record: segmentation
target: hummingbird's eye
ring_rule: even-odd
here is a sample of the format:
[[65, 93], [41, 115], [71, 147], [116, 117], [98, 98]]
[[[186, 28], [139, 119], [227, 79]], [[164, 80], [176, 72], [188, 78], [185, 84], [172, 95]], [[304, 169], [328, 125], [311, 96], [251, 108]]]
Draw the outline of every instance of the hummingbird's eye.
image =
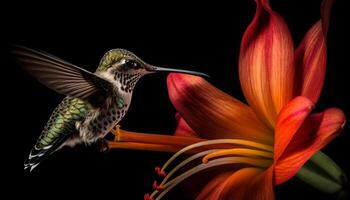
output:
[[126, 59], [124, 62], [124, 66], [125, 66], [130, 69], [132, 68], [133, 69], [137, 69], [141, 68], [140, 62], [139, 64], [137, 61], [131, 60]]

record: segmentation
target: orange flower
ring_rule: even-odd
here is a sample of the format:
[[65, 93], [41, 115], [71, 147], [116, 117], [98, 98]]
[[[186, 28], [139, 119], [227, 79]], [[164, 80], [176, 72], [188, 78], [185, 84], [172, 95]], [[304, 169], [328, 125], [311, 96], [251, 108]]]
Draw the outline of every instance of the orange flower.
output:
[[[175, 186], [197, 173], [210, 169], [225, 169], [207, 182], [196, 199], [274, 199], [273, 186], [281, 184], [294, 176], [305, 163], [310, 158], [339, 134], [345, 123], [345, 117], [342, 111], [336, 108], [330, 108], [320, 113], [310, 114], [319, 97], [324, 81], [326, 65], [326, 36], [332, 0], [325, 0], [322, 5], [321, 13], [322, 17], [306, 34], [298, 48], [294, 51], [292, 39], [287, 26], [281, 16], [272, 10], [267, 0], [256, 0], [257, 7], [255, 17], [243, 36], [240, 53], [239, 64], [239, 73], [241, 85], [249, 106], [219, 90], [200, 77], [178, 74], [170, 74], [167, 81], [170, 99], [179, 114], [177, 115], [178, 125], [175, 136], [166, 136], [139, 134], [121, 131], [119, 142], [110, 143], [110, 147], [167, 151], [176, 151], [180, 149], [162, 168], [156, 168], [157, 173], [164, 178], [161, 184], [154, 183], [155, 193], [145, 196], [146, 199], [161, 198]], [[191, 156], [180, 163], [167, 173], [167, 169], [178, 156], [190, 151]], [[199, 159], [203, 159], [200, 163], [188, 170], [188, 164], [194, 164]], [[181, 169], [186, 171], [173, 178]]]

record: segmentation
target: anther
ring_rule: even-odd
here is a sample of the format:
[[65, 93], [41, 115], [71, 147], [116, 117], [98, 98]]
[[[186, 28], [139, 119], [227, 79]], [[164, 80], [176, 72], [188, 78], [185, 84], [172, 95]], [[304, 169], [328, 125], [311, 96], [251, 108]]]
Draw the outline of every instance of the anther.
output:
[[158, 176], [162, 177], [166, 177], [168, 175], [163, 171], [162, 171], [160, 167], [156, 166], [158, 167], [155, 167], [155, 171], [158, 175]]
[[147, 192], [144, 196], [144, 200], [154, 200], [153, 197], [151, 197]]
[[164, 189], [164, 187], [163, 186], [159, 186], [157, 183], [157, 181], [154, 181], [153, 185], [153, 189], [158, 191], [159, 192], [163, 191]]

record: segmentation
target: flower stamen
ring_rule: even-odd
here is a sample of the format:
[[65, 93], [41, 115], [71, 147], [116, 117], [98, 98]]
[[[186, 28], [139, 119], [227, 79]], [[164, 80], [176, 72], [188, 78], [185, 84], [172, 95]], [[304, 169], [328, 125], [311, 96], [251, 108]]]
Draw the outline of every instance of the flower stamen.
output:
[[[220, 166], [234, 164], [235, 166], [242, 164], [260, 168], [266, 168], [272, 164], [273, 154], [273, 147], [271, 146], [246, 140], [238, 139], [218, 139], [216, 140], [203, 141], [188, 146], [182, 149], [175, 154], [166, 162], [162, 168], [156, 167], [155, 171], [164, 175], [166, 168], [178, 157], [182, 154], [197, 148], [201, 149], [205, 149], [204, 146], [208, 146], [210, 148], [195, 154], [186, 159], [174, 167], [165, 177], [162, 182], [158, 185], [154, 182], [153, 186], [155, 190], [151, 195], [152, 198], [159, 194], [156, 199], [162, 198], [167, 192], [184, 180], [193, 175], [206, 169]], [[202, 163], [196, 166], [172, 179], [170, 178], [182, 168], [191, 162], [196, 160], [202, 157]], [[233, 148], [227, 149], [227, 144], [243, 146], [247, 146], [247, 148]], [[212, 149], [213, 145], [215, 147], [223, 147], [216, 149]], [[218, 158], [218, 157], [226, 156], [223, 158]], [[210, 161], [208, 160], [215, 158], [214, 160]]]
[[[161, 187], [162, 185], [164, 189], [164, 185], [172, 176], [174, 174], [180, 169], [184, 166], [193, 161], [203, 156], [214, 152], [219, 150], [212, 149], [214, 150], [209, 150], [198, 153], [188, 158], [183, 161], [170, 171], [167, 175], [163, 180], [160, 185]], [[151, 196], [153, 196], [152, 197], [158, 193], [158, 191], [154, 191]]]
[[[258, 158], [234, 157], [226, 157], [224, 158], [219, 158], [209, 162], [206, 164], [203, 163], [195, 167], [180, 175], [166, 183], [166, 184], [162, 185], [165, 189], [157, 196], [156, 200], [160, 199], [173, 188], [184, 180], [191, 176], [200, 172], [207, 169], [211, 168], [225, 165], [240, 164], [247, 164], [255, 167], [262, 168], [266, 168], [271, 165], [271, 160], [262, 159]], [[153, 198], [158, 192], [159, 191], [154, 191], [151, 195], [150, 197]]]
[[193, 161], [205, 155], [213, 153], [219, 150], [217, 149], [211, 149], [213, 150], [209, 150], [198, 153], [186, 159], [179, 164], [170, 171], [168, 175], [164, 178], [161, 184], [162, 185], [164, 185], [165, 184], [167, 180], [169, 180], [172, 175], [174, 174], [180, 169], [184, 166]]
[[250, 149], [244, 148], [234, 148], [232, 149], [226, 149], [214, 152], [209, 154], [204, 157], [203, 156], [202, 162], [206, 164], [209, 160], [210, 159], [217, 157], [230, 156], [230, 155], [247, 156], [262, 157], [266, 158], [273, 159], [273, 153], [264, 151]]
[[263, 144], [247, 140], [239, 139], [214, 139], [216, 140], [211, 140], [199, 142], [188, 146], [182, 149], [172, 156], [163, 166], [161, 170], [163, 171], [179, 156], [187, 151], [200, 147], [209, 145], [224, 144], [230, 144], [246, 146], [251, 147], [258, 149], [265, 150], [263, 151], [273, 152], [273, 147], [268, 145]]

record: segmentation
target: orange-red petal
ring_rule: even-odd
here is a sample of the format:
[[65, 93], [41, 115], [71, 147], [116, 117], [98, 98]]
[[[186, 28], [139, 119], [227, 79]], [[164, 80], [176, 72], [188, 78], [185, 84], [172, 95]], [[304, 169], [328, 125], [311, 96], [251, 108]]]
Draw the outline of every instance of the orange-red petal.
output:
[[253, 179], [248, 191], [246, 193], [244, 200], [274, 200], [274, 194], [273, 190], [274, 182], [273, 178], [274, 170], [273, 166], [271, 166], [265, 171]]
[[275, 180], [277, 185], [282, 183], [286, 181], [295, 175], [304, 164], [308, 160], [312, 157], [312, 155], [318, 151], [327, 144], [339, 134], [344, 126], [345, 122], [345, 115], [340, 109], [332, 108], [321, 113], [310, 115], [303, 125], [299, 130], [294, 136], [287, 147], [282, 156], [277, 160], [275, 168]]
[[219, 198], [215, 198], [213, 199], [232, 200], [274, 200], [273, 185], [273, 168], [271, 167], [265, 171], [261, 169], [255, 168], [245, 168], [240, 170], [236, 172], [218, 187], [217, 193]]
[[304, 97], [299, 96], [290, 101], [281, 111], [278, 117], [275, 132], [274, 158], [275, 162], [279, 158], [286, 148], [296, 132], [298, 131], [300, 127], [311, 111], [313, 107], [313, 103], [308, 99]]
[[175, 135], [178, 136], [195, 137], [199, 137], [187, 123], [181, 116], [178, 112], [175, 117], [177, 122], [177, 127], [175, 131]]
[[312, 26], [310, 30], [306, 34], [301, 43], [297, 49], [295, 55], [295, 63], [296, 67], [295, 76], [295, 94], [305, 96], [312, 100], [315, 104], [316, 103], [320, 95], [322, 89], [325, 76], [326, 68], [327, 53], [326, 42], [326, 35], [328, 27], [330, 12], [332, 6], [333, 0], [325, 0], [322, 5], [321, 10], [322, 18]]
[[[218, 189], [223, 187], [223, 183], [231, 176], [236, 172], [234, 171], [227, 171], [229, 172], [224, 172], [219, 174], [210, 180], [203, 188], [198, 195], [197, 194], [196, 200], [199, 200], [218, 199], [218, 198], [220, 194], [220, 189]], [[199, 179], [198, 181], [200, 181]]]
[[251, 140], [271, 145], [273, 142], [273, 132], [266, 127], [257, 117], [251, 108], [216, 88], [201, 77], [173, 73], [168, 76], [167, 82], [170, 100], [176, 109], [188, 124], [200, 137], [209, 139], [226, 138], [244, 139]]
[[292, 39], [287, 26], [282, 17], [272, 10], [269, 5], [268, 0], [256, 0], [257, 5], [255, 17], [244, 34], [241, 45], [239, 64], [239, 72], [240, 80], [244, 94], [247, 99], [249, 104], [257, 113], [270, 127], [274, 127], [277, 115], [284, 105], [291, 99], [293, 94], [294, 70], [294, 52]]

